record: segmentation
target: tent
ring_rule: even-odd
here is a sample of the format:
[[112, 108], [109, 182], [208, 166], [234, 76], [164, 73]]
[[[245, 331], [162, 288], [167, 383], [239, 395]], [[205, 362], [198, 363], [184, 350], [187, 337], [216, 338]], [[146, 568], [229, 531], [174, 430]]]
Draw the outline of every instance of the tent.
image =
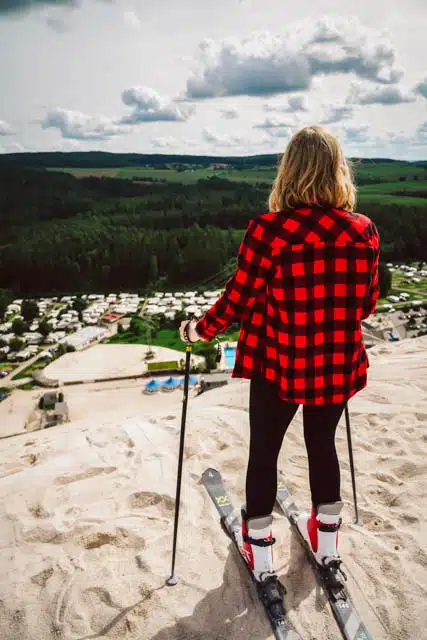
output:
[[175, 389], [177, 388], [179, 384], [179, 380], [176, 378], [170, 377], [164, 382], [162, 386], [162, 390], [166, 391], [170, 391]]
[[[190, 375], [189, 378], [189, 386], [198, 384], [198, 380], [197, 376], [193, 375]], [[180, 387], [184, 387], [185, 381], [185, 377], [181, 377], [179, 381], [179, 385]]]
[[156, 380], [152, 380], [146, 384], [144, 391], [144, 393], [152, 393], [156, 392], [161, 388], [162, 384]]

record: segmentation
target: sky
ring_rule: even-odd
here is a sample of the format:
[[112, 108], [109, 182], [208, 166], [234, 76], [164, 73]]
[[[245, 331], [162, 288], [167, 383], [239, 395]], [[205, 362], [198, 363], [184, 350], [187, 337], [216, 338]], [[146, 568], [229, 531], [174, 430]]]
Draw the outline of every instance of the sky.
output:
[[427, 0], [306, 0], [302, 3], [277, 0], [0, 0], [0, 87], [0, 152], [39, 151], [90, 151], [222, 155], [251, 155], [282, 152], [293, 133], [305, 125], [322, 124], [340, 138], [347, 156], [392, 158], [410, 160], [427, 159]]

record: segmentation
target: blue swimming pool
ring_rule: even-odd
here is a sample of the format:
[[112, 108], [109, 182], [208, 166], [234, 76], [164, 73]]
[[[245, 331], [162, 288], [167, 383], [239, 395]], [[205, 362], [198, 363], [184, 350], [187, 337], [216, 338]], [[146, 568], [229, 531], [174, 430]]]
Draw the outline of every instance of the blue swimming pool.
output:
[[236, 347], [225, 347], [224, 350], [225, 359], [226, 363], [226, 368], [234, 368], [236, 356]]

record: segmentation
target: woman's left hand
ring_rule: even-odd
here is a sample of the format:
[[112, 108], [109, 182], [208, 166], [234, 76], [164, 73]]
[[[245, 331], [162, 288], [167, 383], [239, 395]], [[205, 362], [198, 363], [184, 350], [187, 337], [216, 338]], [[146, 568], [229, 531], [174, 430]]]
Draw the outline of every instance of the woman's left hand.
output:
[[[200, 340], [200, 338], [197, 334], [195, 330], [196, 321], [191, 321], [188, 328], [189, 338], [191, 342], [195, 342], [199, 340]], [[181, 340], [185, 342], [184, 333], [184, 329], [188, 322], [188, 320], [186, 320], [181, 322], [180, 329], [179, 329]]]

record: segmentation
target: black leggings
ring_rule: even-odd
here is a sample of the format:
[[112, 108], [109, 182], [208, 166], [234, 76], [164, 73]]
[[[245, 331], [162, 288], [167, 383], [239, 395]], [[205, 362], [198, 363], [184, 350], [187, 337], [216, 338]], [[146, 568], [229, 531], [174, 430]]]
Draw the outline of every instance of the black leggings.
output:
[[[246, 506], [248, 518], [267, 515], [272, 513], [277, 491], [277, 461], [284, 436], [299, 406], [290, 402], [283, 401], [278, 394], [276, 385], [264, 379], [254, 378], [250, 384], [250, 441], [249, 460], [246, 481]], [[308, 457], [311, 495], [312, 505], [317, 505], [341, 500], [340, 493], [340, 470], [335, 445], [335, 432], [346, 403], [323, 405], [303, 405], [304, 436]]]

